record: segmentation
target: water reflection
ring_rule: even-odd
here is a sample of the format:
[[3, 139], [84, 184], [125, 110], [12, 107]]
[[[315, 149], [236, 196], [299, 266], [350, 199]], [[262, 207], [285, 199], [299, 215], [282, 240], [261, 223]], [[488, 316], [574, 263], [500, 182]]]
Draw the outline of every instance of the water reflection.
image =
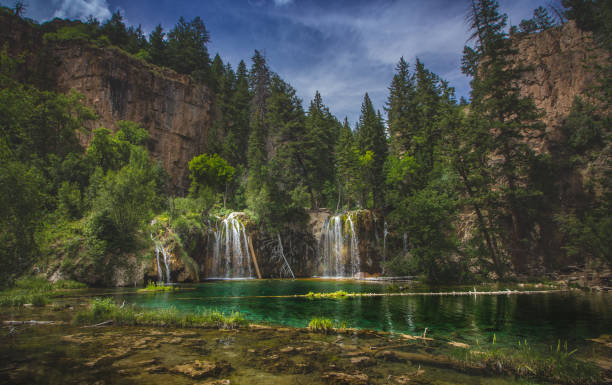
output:
[[416, 334], [422, 334], [424, 329], [428, 328], [427, 335], [439, 338], [450, 338], [468, 342], [490, 340], [494, 332], [499, 343], [515, 344], [520, 338], [535, 342], [555, 343], [559, 339], [575, 342], [612, 332], [612, 296], [608, 294], [590, 294], [579, 292], [569, 292], [527, 295], [465, 296], [363, 297], [343, 299], [325, 299], [311, 300], [302, 297], [262, 298], [257, 296], [289, 295], [342, 290], [350, 292], [384, 292], [384, 285], [355, 281], [293, 280], [273, 280], [251, 281], [212, 282], [199, 285], [192, 290], [169, 293], [126, 296], [118, 299], [148, 307], [165, 307], [174, 306], [183, 311], [193, 311], [199, 308], [217, 309], [226, 312], [239, 311], [254, 321], [283, 325], [304, 327], [313, 316], [331, 318], [338, 322], [345, 322], [352, 327]]

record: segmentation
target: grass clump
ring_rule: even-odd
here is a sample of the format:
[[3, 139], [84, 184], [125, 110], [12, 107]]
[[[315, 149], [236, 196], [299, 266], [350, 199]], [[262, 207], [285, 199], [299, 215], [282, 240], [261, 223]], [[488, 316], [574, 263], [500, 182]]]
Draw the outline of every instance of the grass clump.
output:
[[336, 330], [342, 330], [348, 328], [345, 322], [340, 323], [342, 324], [337, 324], [332, 320], [328, 318], [318, 317], [314, 317], [309, 321], [308, 325], [308, 329], [312, 331], [317, 332], [327, 333], [332, 332]]
[[592, 364], [581, 360], [575, 357], [576, 349], [569, 350], [567, 342], [563, 343], [559, 340], [556, 346], [550, 346], [545, 349], [536, 349], [525, 340], [518, 342], [516, 346], [498, 348], [494, 344], [488, 348], [480, 346], [476, 349], [455, 351], [453, 357], [468, 366], [483, 366], [494, 372], [514, 375], [525, 378], [550, 381], [566, 384], [598, 384], [601, 380], [601, 375], [598, 369]]
[[157, 284], [153, 281], [149, 281], [146, 287], [138, 290], [138, 292], [144, 293], [155, 292], [167, 292], [177, 290], [179, 289], [176, 286], [166, 285], [162, 282], [161, 282]]
[[181, 313], [174, 307], [151, 310], [138, 309], [132, 306], [123, 307], [115, 304], [111, 298], [96, 298], [92, 302], [87, 310], [78, 313], [72, 321], [76, 324], [94, 324], [111, 320], [114, 324], [122, 325], [160, 326], [179, 327], [198, 327], [232, 329], [247, 326], [249, 322], [238, 312], [232, 312], [228, 315], [217, 310], [205, 310], [195, 313]]
[[50, 302], [51, 298], [62, 294], [64, 290], [71, 289], [79, 289], [88, 287], [85, 284], [70, 280], [61, 280], [54, 282], [50, 282], [41, 277], [22, 277], [16, 281], [14, 287], [4, 291], [0, 292], [0, 307], [11, 307], [22, 306], [26, 304], [31, 304], [35, 306], [44, 306]]
[[360, 295], [357, 293], [349, 293], [345, 291], [341, 290], [338, 291], [330, 293], [316, 293], [312, 292], [312, 291], [304, 295], [306, 297], [310, 299], [320, 299], [324, 298], [339, 299], [356, 296]]

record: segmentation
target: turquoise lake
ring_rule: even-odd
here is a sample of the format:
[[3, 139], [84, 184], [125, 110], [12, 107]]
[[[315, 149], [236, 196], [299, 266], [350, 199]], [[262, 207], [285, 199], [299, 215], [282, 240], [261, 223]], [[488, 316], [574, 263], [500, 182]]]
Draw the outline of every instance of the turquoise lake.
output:
[[[464, 342], [490, 341], [495, 333], [498, 343], [515, 344], [519, 339], [537, 343], [555, 344], [560, 340], [579, 345], [584, 339], [612, 333], [612, 295], [605, 293], [587, 293], [575, 290], [558, 292], [516, 295], [442, 296], [388, 296], [335, 299], [310, 299], [302, 297], [275, 297], [313, 292], [327, 293], [339, 290], [358, 293], [383, 293], [389, 284], [347, 280], [304, 279], [300, 280], [251, 280], [211, 281], [189, 286], [174, 292], [138, 294], [123, 291], [115, 294], [116, 301], [148, 308], [176, 307], [179, 311], [192, 312], [201, 309], [215, 309], [225, 312], [239, 311], [251, 321], [305, 328], [312, 317], [323, 317], [332, 319], [339, 323], [344, 322], [350, 327], [419, 335], [427, 328], [427, 336]], [[445, 291], [471, 291], [474, 286], [437, 288], [414, 284], [406, 289], [410, 292]], [[481, 286], [476, 287], [478, 291], [517, 289], [511, 286]]]

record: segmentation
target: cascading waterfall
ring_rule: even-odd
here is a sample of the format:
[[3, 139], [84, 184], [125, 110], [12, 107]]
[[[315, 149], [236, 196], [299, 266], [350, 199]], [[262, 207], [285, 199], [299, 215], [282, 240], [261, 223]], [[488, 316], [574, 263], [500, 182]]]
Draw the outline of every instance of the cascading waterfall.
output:
[[[319, 242], [320, 258], [320, 269], [322, 276], [329, 277], [354, 277], [360, 270], [359, 245], [359, 240], [355, 228], [353, 213], [335, 215], [329, 218], [325, 221]], [[345, 219], [343, 224], [343, 216]]]
[[159, 248], [161, 248], [162, 256], [163, 254], [164, 263], [166, 270], [166, 283], [170, 283], [170, 270], [168, 253], [166, 249], [161, 245], [159, 245]]
[[251, 256], [249, 251], [248, 242], [245, 226], [238, 218], [239, 213], [234, 212], [221, 221], [221, 225], [217, 225], [214, 235], [215, 242], [213, 248], [213, 263], [210, 276], [212, 278], [248, 278], [252, 277], [251, 264]]
[[[155, 243], [156, 258], [158, 277], [158, 283], [164, 283], [163, 276], [163, 271], [160, 262], [160, 252], [162, 255], [164, 260], [164, 264], [166, 273], [166, 283], [171, 283], [171, 277], [170, 262], [167, 250], [163, 247], [162, 243], [154, 238], [153, 234], [150, 234], [151, 240]], [[151, 224], [152, 226], [157, 222], [154, 220]]]
[[[163, 281], [163, 274], [161, 268], [159, 257], [160, 252], [160, 248], [158, 244], [156, 242], [155, 246], [156, 252], [156, 257], [158, 276], [158, 283], [162, 283]], [[151, 237], [152, 239], [154, 238], [152, 237]]]

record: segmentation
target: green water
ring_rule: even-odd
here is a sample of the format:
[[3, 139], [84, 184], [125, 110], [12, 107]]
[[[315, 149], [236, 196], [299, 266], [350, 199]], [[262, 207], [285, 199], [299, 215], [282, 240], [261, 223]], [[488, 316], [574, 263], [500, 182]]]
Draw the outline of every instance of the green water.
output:
[[[556, 344], [559, 339], [574, 344], [581, 344], [585, 339], [612, 333], [612, 295], [604, 293], [594, 294], [572, 291], [527, 295], [447, 296], [418, 296], [362, 297], [339, 299], [314, 299], [288, 297], [266, 297], [344, 290], [348, 292], [371, 293], [380, 293], [385, 291], [386, 284], [356, 281], [320, 280], [311, 279], [307, 280], [270, 280], [214, 281], [191, 286], [185, 290], [167, 293], [147, 294], [116, 294], [116, 300], [149, 308], [161, 308], [173, 306], [182, 311], [195, 311], [202, 308], [217, 309], [226, 312], [239, 311], [252, 321], [299, 327], [304, 327], [312, 317], [324, 317], [347, 323], [351, 327], [421, 335], [427, 327], [427, 336], [471, 343], [478, 341], [490, 341], [495, 333], [498, 343], [514, 344], [525, 339], [534, 343]], [[417, 285], [408, 289], [412, 292], [438, 290], [472, 290], [473, 287], [433, 288]], [[479, 286], [478, 291], [505, 289], [507, 287], [488, 287]]]

